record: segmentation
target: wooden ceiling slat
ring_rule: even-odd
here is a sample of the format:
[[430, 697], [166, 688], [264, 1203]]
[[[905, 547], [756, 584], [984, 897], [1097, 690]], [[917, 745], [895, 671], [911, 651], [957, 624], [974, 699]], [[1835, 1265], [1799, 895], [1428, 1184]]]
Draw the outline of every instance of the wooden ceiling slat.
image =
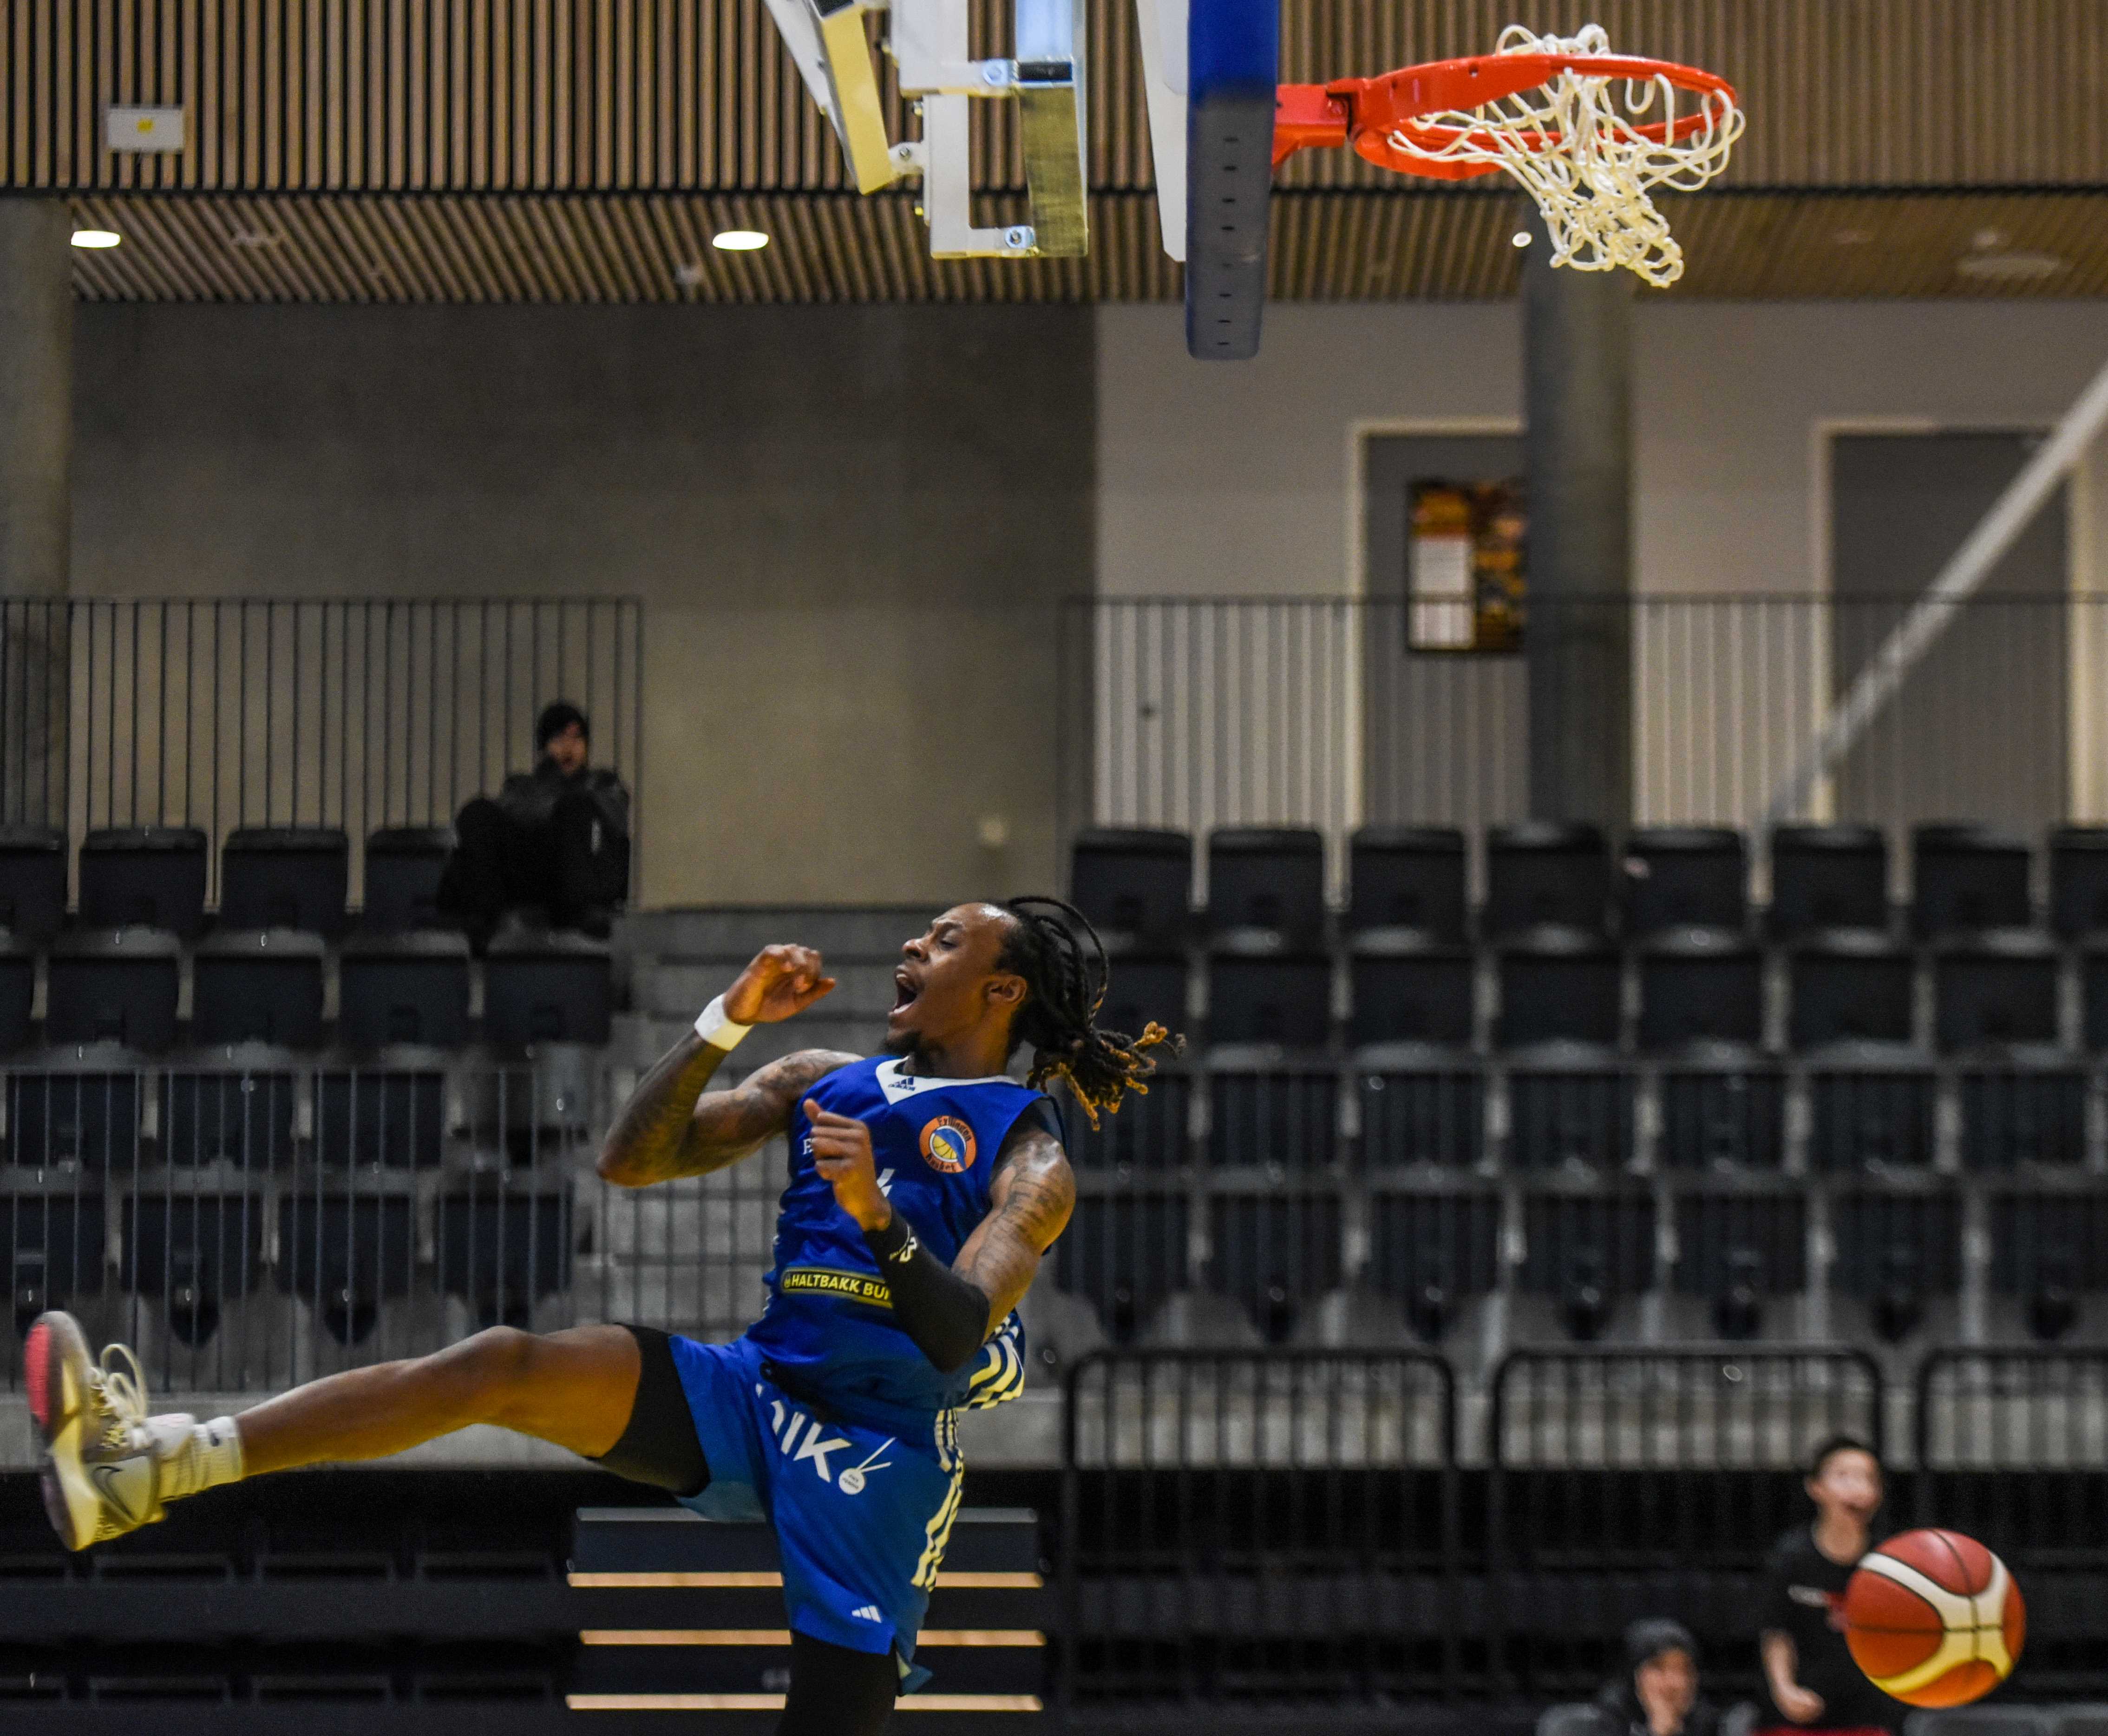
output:
[[[76, 255], [76, 286], [85, 299], [417, 302], [1124, 300], [1175, 299], [1180, 272], [1160, 252], [1153, 196], [1136, 191], [1092, 196], [1093, 253], [1084, 261], [930, 262], [912, 194], [801, 193], [471, 196], [297, 195], [238, 200], [111, 191], [74, 200], [75, 223], [115, 227], [126, 239], [118, 250]], [[1681, 196], [1664, 206], [1687, 254], [1687, 277], [1667, 295], [1684, 298], [2083, 297], [2108, 295], [2108, 193], [1917, 196], [1753, 195]], [[1272, 292], [1279, 299], [1391, 300], [1497, 299], [1514, 294], [1520, 255], [1508, 244], [1519, 218], [1518, 200], [1507, 194], [1408, 190], [1306, 190], [1276, 195]], [[1984, 254], [2043, 256], [2052, 266], [2034, 279], [1968, 274], [1961, 263]], [[720, 254], [709, 237], [727, 227], [757, 227], [774, 237], [759, 254]], [[697, 283], [684, 288], [674, 276], [680, 265], [700, 268]], [[998, 201], [981, 200], [975, 220], [998, 220]]]
[[[0, 131], [0, 187], [84, 191], [186, 186], [219, 191], [552, 190], [753, 188], [831, 191], [845, 184], [840, 155], [758, 0], [0, 0], [9, 113]], [[1736, 81], [1751, 116], [1727, 183], [1751, 188], [2096, 187], [2108, 183], [2108, 6], [2081, 0], [1545, 0], [1537, 21], [1561, 31], [1599, 16], [1622, 47], [1708, 64]], [[1315, 79], [1491, 47], [1515, 0], [1290, 0], [1282, 27], [1284, 75]], [[1090, 169], [1096, 187], [1128, 191], [1151, 181], [1137, 28], [1130, 0], [1090, 0]], [[178, 160], [106, 151], [99, 134], [106, 106], [128, 101], [181, 101], [190, 110], [191, 146]], [[984, 187], [1016, 188], [1022, 172], [1014, 116], [995, 104], [975, 105], [974, 157]], [[1381, 173], [1345, 152], [1305, 152], [1284, 171], [1289, 186], [1376, 186]], [[1000, 0], [973, 0], [977, 52], [1002, 52], [1008, 13]], [[907, 122], [890, 61], [881, 70], [898, 125]]]

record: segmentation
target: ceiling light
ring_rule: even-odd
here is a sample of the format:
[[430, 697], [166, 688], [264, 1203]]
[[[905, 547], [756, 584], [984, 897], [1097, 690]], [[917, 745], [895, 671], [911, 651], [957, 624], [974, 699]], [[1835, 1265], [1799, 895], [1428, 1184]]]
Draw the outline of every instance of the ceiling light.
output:
[[1531, 232], [1526, 230], [1516, 232], [1511, 238], [1511, 245], [1517, 249], [1525, 249], [1532, 245], [1533, 238]]
[[718, 250], [729, 251], [751, 251], [767, 247], [770, 237], [763, 232], [748, 230], [728, 230], [717, 234], [712, 237], [712, 245]]
[[676, 265], [674, 274], [677, 281], [681, 286], [692, 288], [700, 286], [708, 281], [708, 268], [702, 264], [692, 263], [682, 263]]
[[86, 228], [73, 231], [70, 244], [78, 249], [98, 250], [114, 248], [120, 245], [122, 236], [115, 232], [100, 229]]
[[1957, 272], [1972, 280], [2008, 283], [2025, 283], [2042, 281], [2069, 269], [2069, 262], [2056, 255], [2038, 252], [1976, 253], [1957, 261]]

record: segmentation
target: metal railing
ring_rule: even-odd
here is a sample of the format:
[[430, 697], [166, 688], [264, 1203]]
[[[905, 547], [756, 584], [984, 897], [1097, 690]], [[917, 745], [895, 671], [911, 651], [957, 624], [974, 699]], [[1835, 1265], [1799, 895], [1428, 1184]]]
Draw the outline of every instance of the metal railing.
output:
[[612, 1077], [597, 1051], [553, 1049], [530, 1065], [406, 1051], [366, 1064], [271, 1055], [241, 1064], [178, 1057], [149, 1069], [81, 1056], [0, 1072], [0, 1246], [15, 1319], [7, 1374], [19, 1390], [21, 1332], [42, 1308], [63, 1306], [82, 1315], [92, 1338], [133, 1343], [157, 1394], [271, 1392], [339, 1369], [429, 1352], [493, 1323], [546, 1330], [596, 1320], [633, 1320], [712, 1340], [734, 1338], [759, 1313], [786, 1158], [781, 1142], [721, 1175], [631, 1191], [600, 1182], [592, 1165], [612, 1106]]
[[[1070, 605], [1060, 637], [1065, 749], [1061, 780], [1063, 836], [1090, 825], [1208, 828], [1236, 825], [1314, 825], [1336, 845], [1358, 823], [1443, 823], [1471, 830], [1529, 816], [1527, 622], [1520, 651], [1422, 649], [1414, 644], [1417, 605], [1402, 599], [1095, 599]], [[2052, 821], [2108, 815], [2108, 595], [1973, 598], [1795, 817], [1863, 820], [1899, 830], [1921, 821], [1968, 816], [2034, 830]], [[1633, 677], [1633, 783], [1635, 823], [1758, 825], [1853, 678], [1908, 609], [1911, 598], [1650, 595], [1617, 602], [1533, 602], [1533, 618], [1629, 610]]]
[[[380, 826], [448, 824], [462, 803], [533, 763], [533, 723], [538, 708], [559, 697], [577, 703], [592, 719], [593, 758], [637, 789], [642, 763], [642, 609], [635, 599], [13, 600], [0, 601], [0, 821], [61, 826], [74, 845], [96, 827], [149, 825], [199, 826], [215, 844], [241, 825], [339, 826], [358, 843]], [[358, 897], [361, 852], [354, 849], [354, 899]]]
[[1457, 1677], [1455, 1610], [1446, 1595], [1457, 1567], [1454, 1378], [1444, 1360], [1429, 1353], [1114, 1351], [1084, 1358], [1068, 1374], [1064, 1513], [1065, 1680], [1104, 1697], [1196, 1700], [1391, 1695]]

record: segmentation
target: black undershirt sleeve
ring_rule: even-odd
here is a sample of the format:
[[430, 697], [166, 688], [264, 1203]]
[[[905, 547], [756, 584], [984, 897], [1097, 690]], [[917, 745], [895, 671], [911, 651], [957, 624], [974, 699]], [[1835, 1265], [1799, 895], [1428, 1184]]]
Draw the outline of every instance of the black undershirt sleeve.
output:
[[948, 1374], [962, 1366], [980, 1348], [988, 1336], [990, 1298], [979, 1288], [939, 1261], [921, 1245], [904, 1217], [896, 1210], [885, 1229], [864, 1235], [891, 1293], [894, 1316], [902, 1329], [938, 1370]]

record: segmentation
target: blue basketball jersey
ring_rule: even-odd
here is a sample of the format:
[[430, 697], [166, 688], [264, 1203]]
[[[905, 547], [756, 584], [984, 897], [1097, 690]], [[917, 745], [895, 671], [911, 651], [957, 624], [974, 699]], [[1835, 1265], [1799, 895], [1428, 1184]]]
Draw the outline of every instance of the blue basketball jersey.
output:
[[[747, 1336], [786, 1383], [856, 1418], [938, 1412], [1011, 1396], [1023, 1385], [1021, 1333], [1015, 1313], [978, 1356], [948, 1376], [937, 1369], [893, 1319], [890, 1293], [858, 1226], [840, 1208], [813, 1160], [811, 1127], [800, 1103], [791, 1116], [790, 1181], [781, 1199], [768, 1306]], [[1020, 1118], [1044, 1095], [1002, 1076], [965, 1081], [908, 1074], [899, 1059], [858, 1061], [824, 1077], [805, 1094], [827, 1112], [861, 1119], [869, 1127], [879, 1185], [930, 1255], [949, 1266], [989, 1208], [989, 1187], [1003, 1143]]]

